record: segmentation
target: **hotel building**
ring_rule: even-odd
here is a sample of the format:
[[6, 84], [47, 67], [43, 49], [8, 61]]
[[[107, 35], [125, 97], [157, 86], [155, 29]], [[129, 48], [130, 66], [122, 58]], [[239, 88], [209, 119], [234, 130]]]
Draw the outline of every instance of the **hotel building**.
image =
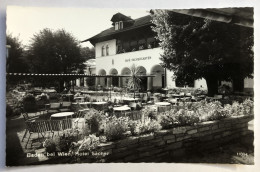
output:
[[[160, 54], [163, 54], [163, 50], [159, 46], [159, 42], [155, 39], [156, 33], [152, 31], [151, 27], [153, 26], [150, 15], [142, 17], [137, 19], [133, 19], [120, 13], [114, 14], [111, 19], [112, 27], [103, 31], [100, 33], [82, 42], [89, 41], [95, 47], [96, 61], [96, 75], [114, 75], [115, 77], [109, 78], [98, 77], [96, 80], [96, 84], [101, 86], [108, 87], [112, 85], [122, 87], [127, 86], [128, 78], [126, 77], [116, 77], [117, 75], [130, 75], [131, 71], [130, 69], [133, 64], [140, 67], [139, 74], [142, 75], [154, 75], [154, 77], [142, 77], [141, 90], [147, 90], [158, 89], [166, 87], [170, 88], [183, 87], [178, 81], [173, 79], [174, 73], [166, 69], [161, 66]], [[206, 89], [207, 87], [205, 79], [195, 80], [188, 84], [188, 87], [198, 88], [202, 87]], [[244, 86], [252, 87], [252, 81], [248, 81]]]

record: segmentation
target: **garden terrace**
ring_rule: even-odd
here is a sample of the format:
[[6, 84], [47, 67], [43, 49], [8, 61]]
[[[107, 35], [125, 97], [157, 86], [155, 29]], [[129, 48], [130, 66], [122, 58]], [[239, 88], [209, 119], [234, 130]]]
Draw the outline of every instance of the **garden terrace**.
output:
[[[35, 153], [44, 154], [37, 162], [33, 162], [32, 164], [39, 164], [63, 162], [77, 163], [88, 162], [179, 162], [184, 157], [209, 151], [221, 147], [228, 144], [234, 144], [235, 141], [248, 135], [252, 135], [252, 131], [248, 130], [248, 122], [254, 118], [251, 116], [237, 116], [215, 121], [203, 122], [193, 126], [186, 126], [157, 131], [153, 133], [137, 136], [131, 136], [121, 140], [96, 144], [94, 149], [87, 150], [83, 150], [77, 153], [79, 155], [72, 154], [50, 157], [52, 156], [46, 156], [44, 148], [36, 149]], [[55, 152], [56, 156], [59, 152]]]
[[[61, 126], [60, 135], [55, 130], [53, 139], [50, 134], [44, 134], [44, 138], [37, 139], [37, 132], [32, 134], [31, 143], [32, 147], [25, 148], [25, 142], [22, 142], [22, 137], [25, 131], [25, 123], [19, 130], [19, 137], [18, 141], [22, 148], [24, 153], [42, 153], [43, 157], [37, 159], [37, 163], [48, 163], [51, 161], [57, 162], [64, 161], [69, 162], [74, 161], [78, 153], [83, 152], [102, 152], [107, 156], [101, 157], [96, 155], [90, 156], [82, 156], [78, 162], [157, 162], [166, 161], [165, 158], [184, 156], [196, 150], [210, 149], [215, 148], [232, 140], [251, 133], [248, 129], [248, 122], [253, 119], [253, 101], [248, 99], [241, 103], [235, 102], [231, 105], [222, 106], [221, 103], [216, 101], [207, 103], [206, 101], [185, 103], [181, 105], [169, 106], [172, 108], [160, 111], [153, 105], [145, 105], [143, 109], [120, 113], [99, 111], [96, 110], [91, 107], [87, 110], [72, 116], [71, 120], [77, 123], [72, 124], [67, 128], [62, 127], [63, 122], [60, 122]], [[73, 152], [67, 157], [46, 157], [46, 151], [50, 153], [61, 151], [61, 146], [63, 152]], [[47, 123], [52, 121], [45, 115], [41, 115], [36, 121], [46, 120]], [[47, 132], [53, 132], [51, 128], [45, 127]], [[80, 108], [74, 112], [80, 112]], [[29, 118], [33, 116], [29, 112]], [[138, 114], [135, 118], [133, 114]], [[65, 148], [62, 143], [66, 143]], [[46, 144], [48, 140], [49, 146]]]

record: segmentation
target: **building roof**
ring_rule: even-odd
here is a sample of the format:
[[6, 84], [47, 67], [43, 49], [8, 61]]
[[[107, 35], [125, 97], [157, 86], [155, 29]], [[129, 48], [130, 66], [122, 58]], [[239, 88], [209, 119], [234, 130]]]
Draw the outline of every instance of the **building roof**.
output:
[[114, 14], [111, 19], [112, 22], [121, 21], [130, 21], [128, 20], [134, 21], [131, 17], [127, 16], [124, 15], [124, 14], [117, 12], [119, 13]]
[[151, 19], [152, 19], [150, 15], [148, 15], [146, 16], [135, 19], [134, 18], [134, 22], [133, 25], [124, 28], [119, 30], [115, 30], [115, 28], [113, 27], [110, 28], [105, 30], [94, 36], [90, 38], [83, 41], [81, 42], [86, 42], [88, 41], [93, 42], [93, 40], [104, 37], [106, 36], [115, 34], [130, 30], [138, 28], [143, 26], [150, 25], [152, 24]]

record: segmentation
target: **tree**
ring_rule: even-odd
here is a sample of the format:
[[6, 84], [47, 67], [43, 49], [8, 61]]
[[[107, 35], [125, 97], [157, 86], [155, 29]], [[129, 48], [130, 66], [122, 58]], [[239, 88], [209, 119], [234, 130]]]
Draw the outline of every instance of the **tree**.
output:
[[41, 73], [71, 73], [79, 69], [83, 69], [84, 67], [83, 63], [84, 61], [80, 53], [80, 49], [79, 42], [69, 33], [64, 30], [51, 31], [50, 29], [44, 29], [38, 33], [33, 36], [31, 45], [29, 47], [29, 54], [31, 61], [33, 64], [32, 72]]
[[128, 81], [128, 85], [130, 89], [131, 87], [134, 91], [134, 99], [135, 97], [135, 90], [139, 88], [140, 88], [140, 84], [141, 80], [139, 76], [138, 77], [140, 68], [135, 66], [135, 64], [133, 64], [130, 69], [131, 73], [131, 75]]
[[92, 46], [92, 48], [87, 47], [83, 47], [82, 49], [81, 47], [81, 55], [85, 60], [86, 61], [85, 65], [88, 71], [88, 74], [93, 74], [91, 73], [91, 69], [90, 67], [94, 64], [90, 63], [92, 62], [87, 60], [94, 59], [95, 59], [95, 50]]
[[152, 28], [157, 33], [157, 37], [164, 52], [161, 57], [164, 66], [170, 70], [172, 70], [177, 77], [189, 80], [192, 78], [194, 80], [204, 78], [206, 81], [208, 89], [208, 95], [212, 96], [218, 92], [218, 81], [230, 81], [232, 80], [235, 85], [235, 80], [243, 79], [246, 77], [252, 77], [253, 71], [253, 29], [226, 23], [180, 14], [166, 10], [154, 10], [152, 13], [153, 23], [156, 25]]
[[[49, 29], [43, 29], [38, 33], [34, 35], [31, 41], [28, 52], [28, 60], [31, 65], [30, 71], [34, 73], [74, 73], [78, 71], [82, 71], [85, 67], [83, 63], [85, 59], [81, 55], [80, 51], [81, 49], [78, 41], [69, 33], [62, 29], [62, 30], [53, 31]], [[60, 80], [61, 87], [65, 79]]]
[[85, 60], [86, 61], [90, 59], [94, 59], [95, 57], [95, 50], [92, 46], [92, 48], [86, 47], [82, 47], [80, 51], [81, 55]]
[[20, 41], [18, 37], [14, 37], [10, 34], [7, 34], [6, 39], [6, 45], [10, 46], [9, 50], [8, 51], [8, 56], [6, 64], [6, 72], [9, 73], [24, 73], [28, 71], [28, 68], [26, 62], [24, 58], [24, 49], [21, 42]]

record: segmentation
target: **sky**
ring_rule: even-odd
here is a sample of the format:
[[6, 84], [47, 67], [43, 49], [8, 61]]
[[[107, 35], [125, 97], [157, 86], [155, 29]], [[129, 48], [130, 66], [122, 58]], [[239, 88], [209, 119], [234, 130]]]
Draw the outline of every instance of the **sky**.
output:
[[[110, 21], [113, 15], [119, 12], [134, 19], [144, 16], [149, 14], [149, 9], [140, 9], [136, 10], [122, 9], [101, 9], [79, 8], [59, 8], [37, 7], [31, 7], [11, 6], [7, 7], [7, 16], [6, 27], [7, 33], [11, 33], [13, 37], [14, 36], [18, 36], [23, 45], [26, 46], [30, 44], [30, 41], [34, 34], [39, 33], [39, 31], [45, 28], [51, 29], [54, 31], [60, 29], [64, 29], [72, 34], [77, 40], [81, 41], [91, 37], [95, 35], [108, 28], [112, 27], [112, 22]], [[84, 47], [92, 47], [92, 45], [89, 42], [80, 44]]]

